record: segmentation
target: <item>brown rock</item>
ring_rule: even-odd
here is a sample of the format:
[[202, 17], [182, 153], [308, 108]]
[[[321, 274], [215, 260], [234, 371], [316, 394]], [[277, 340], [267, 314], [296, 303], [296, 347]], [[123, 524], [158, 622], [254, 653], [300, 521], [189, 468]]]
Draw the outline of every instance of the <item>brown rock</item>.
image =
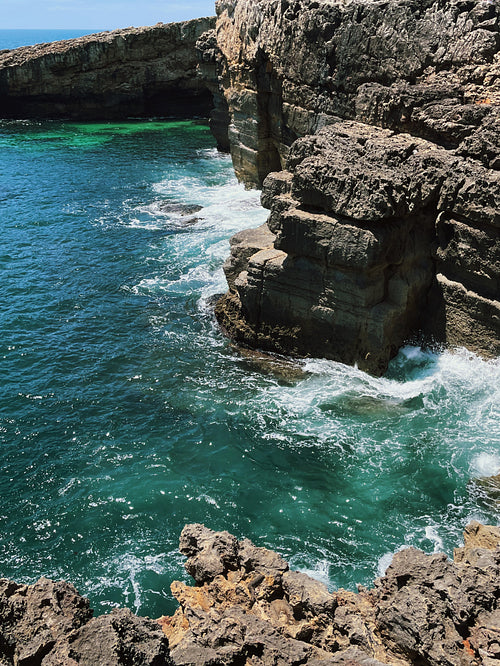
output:
[[172, 664], [169, 655], [168, 640], [157, 623], [147, 618], [136, 617], [127, 609], [116, 609], [109, 615], [93, 618], [88, 600], [80, 596], [73, 586], [63, 581], [57, 582], [42, 578], [35, 585], [20, 585], [4, 579], [0, 579], [0, 663], [4, 666], [82, 666], [168, 666]]
[[229, 109], [231, 150], [237, 176], [248, 184], [265, 184], [261, 202], [271, 210], [267, 225], [276, 236], [273, 247], [238, 253], [236, 242], [227, 265], [231, 292], [220, 301], [215, 312], [224, 330], [238, 343], [284, 354], [322, 356], [358, 366], [376, 375], [384, 372], [390, 359], [407, 339], [424, 336], [452, 347], [464, 346], [489, 358], [500, 354], [499, 138], [500, 66], [498, 59], [500, 5], [499, 0], [444, 3], [438, 1], [396, 0], [387, 3], [299, 0], [271, 1], [221, 0], [217, 6], [218, 74]]

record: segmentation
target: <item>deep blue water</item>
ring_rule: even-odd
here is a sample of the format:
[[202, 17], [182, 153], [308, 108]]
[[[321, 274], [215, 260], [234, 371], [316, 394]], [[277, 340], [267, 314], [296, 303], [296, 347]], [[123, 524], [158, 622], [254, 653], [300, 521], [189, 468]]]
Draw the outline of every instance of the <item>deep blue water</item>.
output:
[[69, 39], [95, 33], [100, 31], [95, 30], [65, 29], [47, 29], [43, 30], [37, 29], [0, 29], [0, 50], [5, 49], [12, 49], [24, 46], [63, 40]]
[[[498, 521], [498, 506], [480, 495], [470, 479], [500, 471], [500, 361], [484, 361], [463, 350], [438, 354], [411, 347], [403, 349], [384, 378], [375, 379], [353, 368], [316, 359], [299, 364], [300, 376], [291, 379], [255, 365], [232, 348], [214, 323], [209, 297], [226, 289], [221, 266], [229, 251], [228, 238], [237, 230], [262, 223], [267, 218], [256, 191], [247, 191], [235, 181], [229, 157], [218, 154], [206, 125], [193, 122], [80, 123], [1, 121], [0, 126], [0, 371], [0, 444], [2, 452], [0, 491], [0, 575], [31, 583], [42, 575], [72, 581], [100, 613], [118, 604], [155, 617], [174, 609], [168, 586], [174, 578], [186, 578], [176, 546], [185, 522], [202, 522], [215, 529], [225, 529], [281, 552], [292, 564], [335, 587], [369, 583], [388, 563], [391, 553], [405, 545], [452, 553], [468, 520]], [[201, 211], [184, 216], [170, 204], [201, 205]]]

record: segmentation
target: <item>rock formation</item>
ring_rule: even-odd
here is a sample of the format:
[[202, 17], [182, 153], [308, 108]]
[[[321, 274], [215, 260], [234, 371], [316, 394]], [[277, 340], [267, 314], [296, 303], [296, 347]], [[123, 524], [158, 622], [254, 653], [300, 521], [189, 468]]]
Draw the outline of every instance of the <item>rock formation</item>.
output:
[[88, 119], [125, 118], [129, 116], [152, 116], [207, 117], [213, 105], [212, 96], [205, 81], [198, 76], [199, 53], [195, 45], [201, 35], [214, 27], [215, 18], [203, 18], [184, 22], [164, 24], [143, 28], [130, 28], [91, 35], [59, 42], [24, 47], [9, 51], [0, 52], [0, 118], [58, 117]]
[[168, 642], [157, 623], [147, 618], [136, 617], [127, 609], [116, 609], [111, 614], [93, 618], [88, 600], [80, 596], [73, 586], [65, 582], [54, 582], [42, 577], [36, 584], [30, 586], [17, 584], [0, 578], [0, 665], [5, 666], [98, 666], [170, 666], [172, 662], [169, 656]]
[[396, 554], [385, 575], [376, 581], [372, 590], [361, 588], [357, 594], [343, 590], [329, 593], [325, 585], [301, 573], [290, 571], [287, 563], [277, 553], [255, 546], [248, 540], [239, 541], [227, 532], [214, 532], [201, 525], [189, 525], [184, 528], [180, 542], [181, 552], [187, 556], [186, 569], [196, 582], [196, 588], [175, 581], [171, 590], [181, 605], [174, 616], [159, 619], [170, 642], [172, 660], [179, 666], [198, 666], [211, 664], [264, 666], [348, 664], [355, 666], [407, 665], [458, 666], [498, 663], [500, 656], [499, 626], [500, 618], [500, 529], [473, 522], [465, 529], [465, 546], [456, 550], [454, 563], [442, 554], [427, 555], [411, 547]]
[[500, 129], [499, 0], [393, 0], [389, 2], [317, 0], [218, 0], [219, 75], [230, 113], [229, 139], [236, 172], [248, 184], [264, 184], [262, 203], [271, 210], [268, 227], [275, 236], [274, 242], [247, 233], [245, 242], [259, 250], [242, 264], [239, 242], [234, 242], [226, 272], [230, 289], [215, 311], [224, 329], [237, 341], [266, 350], [320, 356], [351, 363], [379, 375], [404, 341], [418, 333], [451, 346], [464, 346], [488, 357], [500, 354]]
[[418, 336], [451, 346], [464, 346], [487, 357], [500, 354], [500, 156], [500, 65], [499, 0], [217, 0], [217, 18], [123, 30], [0, 53], [0, 117], [110, 118], [143, 115], [207, 116], [220, 149], [230, 150], [236, 173], [247, 185], [264, 185], [263, 202], [271, 211], [267, 228], [235, 238], [226, 270], [230, 291], [217, 305], [216, 314], [223, 328], [239, 343], [264, 350], [325, 357], [349, 363], [381, 375], [403, 342]]
[[186, 525], [180, 539], [180, 551], [187, 556], [186, 569], [196, 582], [195, 588], [175, 581], [171, 590], [181, 606], [173, 616], [154, 620], [134, 616], [128, 609], [115, 609], [111, 614], [93, 618], [88, 602], [69, 584], [42, 579], [29, 587], [0, 578], [0, 665], [5, 666], [205, 666], [324, 666], [338, 664], [354, 666], [494, 666], [500, 658], [500, 529], [473, 522], [464, 531], [465, 546], [455, 550], [453, 562], [442, 554], [427, 555], [411, 547], [396, 553], [384, 576], [376, 580], [371, 590], [360, 588], [357, 593], [340, 590], [330, 593], [325, 585], [302, 573], [289, 570], [288, 564], [276, 553], [254, 545], [247, 539], [239, 541], [227, 532], [215, 532], [199, 524]]

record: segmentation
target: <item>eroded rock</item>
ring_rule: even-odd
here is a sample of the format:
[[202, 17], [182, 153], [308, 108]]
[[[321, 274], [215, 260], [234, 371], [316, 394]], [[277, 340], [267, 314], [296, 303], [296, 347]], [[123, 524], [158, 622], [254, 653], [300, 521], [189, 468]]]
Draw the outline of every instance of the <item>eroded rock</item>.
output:
[[285, 354], [322, 356], [358, 366], [374, 374], [383, 374], [391, 357], [409, 339], [424, 338], [453, 347], [461, 345], [489, 358], [500, 354], [500, 183], [498, 150], [500, 118], [499, 0], [462, 2], [395, 0], [386, 3], [301, 0], [221, 0], [217, 6], [218, 73], [230, 114], [229, 138], [236, 174], [248, 184], [263, 184], [262, 203], [270, 209], [268, 229], [277, 236], [272, 247], [259, 247], [251, 257], [238, 252], [236, 242], [227, 265], [229, 292], [215, 309], [223, 329], [240, 344]]
[[[181, 539], [181, 549], [190, 556], [185, 567], [212, 571], [194, 588], [174, 582], [172, 590], [181, 607], [172, 618], [162, 618], [160, 622], [171, 643], [174, 663], [185, 666], [217, 664], [248, 665], [306, 664], [313, 666], [332, 664], [371, 665], [414, 665], [473, 666], [495, 663], [499, 653], [498, 633], [500, 586], [500, 532], [497, 528], [471, 523], [465, 531], [465, 557], [458, 551], [454, 562], [442, 554], [427, 555], [411, 547], [396, 554], [385, 575], [376, 581], [372, 590], [361, 589], [358, 594], [341, 590], [331, 594], [323, 584], [301, 573], [290, 571], [287, 565], [277, 554], [255, 546], [247, 540], [237, 541], [225, 532], [216, 533], [200, 525], [186, 526]], [[225, 563], [213, 569], [215, 560]]]
[[206, 31], [214, 28], [215, 18], [203, 18], [178, 23], [160, 24], [151, 27], [129, 28], [96, 34], [63, 41], [24, 47], [0, 53], [0, 118], [60, 117], [83, 118], [123, 118], [129, 116], [176, 116], [181, 117], [208, 116], [213, 106], [212, 94], [207, 83], [198, 73], [200, 54], [196, 47], [197, 41]]
[[91, 666], [170, 666], [172, 662], [169, 655], [168, 641], [157, 623], [147, 618], [136, 617], [127, 609], [116, 609], [109, 615], [93, 618], [88, 600], [78, 594], [73, 586], [63, 581], [55, 582], [42, 577], [35, 585], [19, 585], [5, 579], [0, 579], [0, 663], [4, 666]]

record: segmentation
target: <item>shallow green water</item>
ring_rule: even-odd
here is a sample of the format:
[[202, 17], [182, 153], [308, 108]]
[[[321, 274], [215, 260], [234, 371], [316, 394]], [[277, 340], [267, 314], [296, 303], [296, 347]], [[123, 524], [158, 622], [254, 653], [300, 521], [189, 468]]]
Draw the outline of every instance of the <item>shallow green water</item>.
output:
[[[436, 354], [409, 347], [401, 352], [385, 378], [374, 379], [354, 368], [319, 360], [304, 361], [302, 377], [289, 381], [252, 365], [232, 349], [216, 328], [207, 299], [226, 289], [221, 269], [233, 232], [265, 221], [257, 192], [246, 191], [235, 181], [229, 159], [217, 153], [206, 125], [190, 122], [147, 122], [100, 124], [5, 122], [0, 123], [1, 317], [0, 357], [1, 361], [0, 441], [2, 445], [0, 575], [31, 582], [41, 575], [69, 580], [88, 596], [99, 613], [118, 603], [154, 617], [174, 609], [168, 586], [174, 578], [186, 578], [176, 544], [184, 523], [197, 521], [278, 550], [294, 565], [335, 587], [369, 583], [403, 544], [451, 552], [469, 518], [497, 521], [497, 507], [478, 495], [468, 479], [500, 471], [500, 361], [485, 362], [466, 352]], [[183, 217], [171, 203], [202, 205], [200, 212]]]

